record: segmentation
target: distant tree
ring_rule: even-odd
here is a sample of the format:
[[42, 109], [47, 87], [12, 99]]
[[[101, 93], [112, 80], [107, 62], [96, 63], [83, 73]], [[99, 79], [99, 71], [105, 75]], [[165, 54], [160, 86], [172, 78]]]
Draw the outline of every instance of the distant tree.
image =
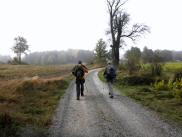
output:
[[113, 54], [112, 49], [110, 49], [107, 54], [107, 58], [108, 60], [112, 60]]
[[164, 62], [164, 60], [161, 54], [161, 50], [155, 50], [154, 53], [153, 59], [153, 63], [160, 63]]
[[96, 45], [96, 47], [94, 51], [95, 53], [95, 57], [97, 62], [102, 63], [106, 63], [107, 55], [108, 57], [108, 52], [106, 48], [107, 48], [106, 42], [104, 41], [102, 40], [104, 39], [99, 39]]
[[29, 44], [28, 46], [27, 41], [24, 37], [22, 37], [19, 36], [14, 39], [15, 40], [15, 44], [12, 49], [13, 50], [16, 55], [17, 53], [17, 57], [20, 64], [21, 62], [21, 60], [22, 54], [26, 54], [26, 52], [29, 48]]
[[152, 63], [154, 59], [154, 53], [152, 49], [148, 49], [147, 47], [144, 47], [142, 54], [142, 59], [143, 63]]
[[112, 47], [113, 57], [113, 62], [116, 67], [119, 65], [119, 51], [120, 47], [123, 47], [123, 45], [125, 42], [124, 38], [128, 38], [134, 41], [139, 37], [146, 32], [149, 32], [149, 27], [145, 25], [139, 24], [134, 24], [129, 30], [129, 20], [130, 22], [129, 14], [125, 12], [124, 11], [121, 7], [125, 4], [126, 0], [124, 3], [122, 0], [107, 0], [107, 4], [109, 13], [110, 21], [110, 31], [108, 31], [108, 35], [109, 33], [111, 34], [112, 42], [111, 49]]
[[126, 55], [124, 55], [127, 60], [127, 66], [130, 74], [134, 71], [136, 71], [140, 69], [140, 63], [141, 57], [141, 53], [140, 49], [136, 47], [133, 47], [124, 54]]
[[172, 51], [173, 55], [173, 60], [178, 61], [182, 61], [182, 51]]
[[160, 55], [161, 57], [163, 62], [166, 62], [173, 61], [173, 55], [172, 51], [168, 50], [162, 50], [160, 51]]
[[152, 49], [148, 49], [147, 47], [144, 47], [142, 54], [142, 59], [144, 63], [159, 63], [171, 61], [175, 60], [173, 59], [174, 57], [173, 52], [169, 50], [157, 50], [153, 51]]

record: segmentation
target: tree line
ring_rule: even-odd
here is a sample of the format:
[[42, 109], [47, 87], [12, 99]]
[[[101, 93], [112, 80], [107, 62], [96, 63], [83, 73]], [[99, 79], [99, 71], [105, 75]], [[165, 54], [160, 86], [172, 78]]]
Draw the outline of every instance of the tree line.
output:
[[181, 56], [182, 58], [182, 51], [178, 51], [162, 50], [155, 50], [149, 49], [146, 47], [145, 46], [142, 52], [138, 47], [132, 47], [129, 51], [128, 49], [124, 55], [124, 59], [122, 63], [124, 63], [128, 70], [130, 74], [135, 71], [139, 71], [142, 66], [142, 64], [150, 64], [152, 72], [152, 75], [156, 75], [160, 76], [162, 71], [162, 67], [165, 62], [182, 61]]
[[78, 62], [78, 60], [82, 60], [85, 63], [89, 63], [93, 61], [94, 57], [94, 52], [89, 50], [82, 50], [68, 49], [70, 50], [62, 51], [53, 51], [37, 52], [33, 52], [24, 56], [21, 60], [21, 63], [19, 61], [17, 58], [17, 57], [12, 58], [9, 56], [1, 56], [0, 54], [0, 64], [6, 64], [4, 63], [14, 64], [26, 64], [43, 65], [48, 65], [65, 64], [74, 64]]
[[[146, 63], [161, 63], [173, 61], [182, 61], [182, 51], [163, 50], [153, 50], [146, 47], [145, 46], [143, 50], [139, 49], [141, 48], [135, 47], [131, 47], [131, 49], [126, 51], [123, 58], [120, 58], [120, 62], [124, 61], [128, 61], [128, 65], [129, 65], [133, 66], [133, 64]], [[107, 44], [103, 39], [99, 39], [96, 45], [95, 52], [94, 50], [95, 56], [95, 61], [99, 63], [106, 63], [107, 61], [108, 60], [112, 60], [112, 50], [107, 50], [108, 45]]]
[[[112, 48], [108, 50], [108, 43], [106, 43], [103, 39], [99, 39], [97, 43], [96, 44], [95, 49], [94, 51], [86, 50], [77, 50], [71, 49], [64, 51], [53, 51], [37, 52], [29, 53], [28, 55], [27, 51], [29, 51], [29, 47], [27, 44], [27, 40], [24, 38], [19, 36], [14, 39], [15, 43], [12, 49], [15, 54], [17, 54], [17, 56], [12, 59], [10, 56], [0, 56], [0, 63], [7, 63], [7, 62], [11, 64], [32, 64], [39, 65], [68, 64], [77, 63], [78, 60], [82, 60], [84, 62], [88, 63], [90, 62], [106, 64], [107, 60], [112, 60], [113, 58], [113, 52]], [[135, 62], [135, 65], [137, 62], [148, 63], [161, 62], [178, 61], [182, 61], [182, 51], [161, 50], [153, 50], [146, 47], [144, 47], [143, 51], [136, 47], [132, 47], [130, 50], [126, 51], [125, 55], [124, 56], [125, 60], [129, 60], [128, 65], [134, 66], [132, 62]], [[22, 54], [26, 54], [25, 55], [22, 60]]]
[[74, 64], [78, 62], [78, 60], [82, 60], [82, 62], [88, 63], [92, 61], [94, 57], [94, 55], [93, 51], [87, 50], [80, 50], [68, 49], [70, 50], [62, 51], [55, 51], [37, 52], [31, 53], [27, 55], [23, 58], [23, 62], [25, 62], [29, 64], [42, 65], [47, 65], [64, 64]]

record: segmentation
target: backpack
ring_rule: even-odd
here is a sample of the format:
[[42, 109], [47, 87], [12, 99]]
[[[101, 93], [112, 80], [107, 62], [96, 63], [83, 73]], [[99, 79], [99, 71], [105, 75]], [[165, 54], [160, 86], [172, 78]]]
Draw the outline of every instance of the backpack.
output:
[[107, 76], [109, 79], [114, 79], [116, 76], [116, 72], [114, 68], [113, 67], [109, 67], [108, 69]]
[[82, 79], [84, 75], [84, 71], [82, 67], [78, 67], [76, 70], [76, 71], [75, 75], [77, 79]]

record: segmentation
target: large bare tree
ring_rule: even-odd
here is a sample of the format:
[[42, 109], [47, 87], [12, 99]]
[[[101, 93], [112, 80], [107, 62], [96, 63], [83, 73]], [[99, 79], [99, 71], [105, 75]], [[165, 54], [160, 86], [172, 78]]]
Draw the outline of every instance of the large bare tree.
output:
[[129, 20], [130, 22], [129, 14], [122, 9], [122, 7], [126, 2], [127, 1], [117, 0], [107, 0], [107, 4], [109, 13], [110, 21], [110, 29], [109, 33], [111, 34], [112, 42], [111, 49], [112, 47], [112, 54], [113, 62], [116, 67], [119, 65], [119, 49], [123, 46], [125, 42], [125, 38], [128, 38], [134, 41], [143, 34], [147, 32], [149, 32], [149, 27], [146, 25], [138, 24], [134, 24], [130, 29], [129, 26]]

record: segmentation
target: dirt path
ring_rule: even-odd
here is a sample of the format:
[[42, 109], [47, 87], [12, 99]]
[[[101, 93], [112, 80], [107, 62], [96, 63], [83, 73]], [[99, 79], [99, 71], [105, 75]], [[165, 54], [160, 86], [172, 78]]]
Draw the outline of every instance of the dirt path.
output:
[[182, 137], [182, 131], [179, 127], [172, 126], [161, 120], [155, 113], [151, 112], [140, 105], [134, 102], [130, 99], [126, 97], [121, 95], [116, 91], [115, 92], [114, 99], [110, 99], [108, 95], [107, 85], [99, 80], [97, 76], [99, 70], [95, 70], [88, 74], [86, 79], [86, 83], [85, 96], [79, 101], [76, 100], [76, 95], [75, 86], [74, 82], [71, 83], [66, 94], [62, 100], [61, 100], [54, 119], [53, 124], [50, 130], [51, 137]]

